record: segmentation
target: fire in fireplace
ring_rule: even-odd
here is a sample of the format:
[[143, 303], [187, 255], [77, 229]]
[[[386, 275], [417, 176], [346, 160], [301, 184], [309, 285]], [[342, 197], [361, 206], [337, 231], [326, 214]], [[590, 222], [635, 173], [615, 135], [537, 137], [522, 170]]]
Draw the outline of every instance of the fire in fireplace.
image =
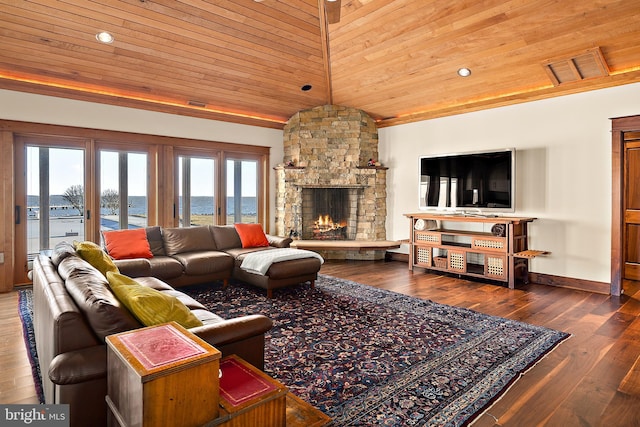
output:
[[347, 237], [346, 231], [347, 227], [347, 221], [342, 221], [338, 223], [333, 220], [330, 215], [319, 215], [318, 219], [314, 222], [313, 233], [313, 240], [345, 240]]
[[351, 188], [305, 188], [303, 192], [302, 214], [303, 230], [303, 239], [326, 240], [353, 240], [355, 235], [357, 218], [357, 189]]

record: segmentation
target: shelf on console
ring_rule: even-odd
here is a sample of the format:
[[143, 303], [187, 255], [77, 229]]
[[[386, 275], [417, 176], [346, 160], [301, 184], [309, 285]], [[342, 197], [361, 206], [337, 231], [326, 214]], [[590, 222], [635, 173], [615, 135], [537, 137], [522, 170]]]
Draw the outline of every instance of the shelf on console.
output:
[[448, 235], [467, 236], [471, 237], [472, 236], [498, 237], [502, 236], [496, 236], [490, 232], [477, 231], [463, 230], [457, 230], [438, 228], [440, 229], [434, 229], [416, 230], [416, 232], [432, 233], [436, 233]]

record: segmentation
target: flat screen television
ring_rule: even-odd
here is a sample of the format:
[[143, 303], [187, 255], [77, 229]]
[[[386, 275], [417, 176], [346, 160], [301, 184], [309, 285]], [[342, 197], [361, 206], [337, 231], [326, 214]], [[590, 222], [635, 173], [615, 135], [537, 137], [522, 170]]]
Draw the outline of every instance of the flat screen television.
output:
[[499, 213], [513, 212], [515, 208], [515, 149], [502, 149], [504, 150], [482, 151], [465, 153], [430, 155], [420, 157], [419, 207], [423, 210], [434, 210], [483, 214], [488, 212]]

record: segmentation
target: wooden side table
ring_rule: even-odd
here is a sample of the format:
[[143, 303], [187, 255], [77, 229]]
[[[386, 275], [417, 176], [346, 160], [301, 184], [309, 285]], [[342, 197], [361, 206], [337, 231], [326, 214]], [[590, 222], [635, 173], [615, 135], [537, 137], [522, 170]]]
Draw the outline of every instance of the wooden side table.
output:
[[282, 384], [235, 355], [231, 355], [222, 359], [220, 363], [221, 376], [220, 381], [220, 417], [206, 426], [243, 427], [251, 426], [260, 427], [284, 427], [286, 423], [286, 406], [288, 389]]
[[200, 426], [219, 416], [219, 373], [220, 351], [176, 323], [170, 323], [107, 336], [108, 389], [107, 404], [109, 409], [108, 424], [112, 426], [143, 427], [168, 426]]
[[[205, 427], [274, 427], [278, 426], [295, 427], [319, 427], [328, 426], [331, 422], [331, 418], [316, 408], [289, 392], [285, 386], [248, 363], [236, 355], [231, 355], [222, 359], [220, 363], [222, 374], [220, 385], [220, 417], [207, 423]], [[232, 371], [236, 371], [236, 375], [232, 376]]]

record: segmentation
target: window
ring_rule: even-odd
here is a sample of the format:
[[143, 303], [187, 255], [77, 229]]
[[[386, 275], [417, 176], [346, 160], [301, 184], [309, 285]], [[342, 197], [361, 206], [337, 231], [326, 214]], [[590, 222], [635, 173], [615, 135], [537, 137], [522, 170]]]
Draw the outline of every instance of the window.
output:
[[227, 159], [226, 163], [227, 167], [226, 186], [227, 190], [226, 201], [226, 224], [241, 223], [258, 223], [258, 174], [259, 164], [257, 160], [241, 160]]
[[69, 148], [61, 148], [41, 146], [27, 146], [26, 150], [27, 238], [27, 256], [30, 261], [42, 250], [50, 249], [63, 240], [84, 240], [85, 233], [84, 226], [84, 202], [85, 198], [84, 179], [84, 150]]
[[148, 155], [144, 153], [105, 150], [100, 150], [99, 160], [100, 164], [100, 179], [99, 183], [100, 205], [100, 230], [127, 229], [145, 227], [149, 224], [148, 219], [148, 206], [149, 202], [147, 193], [148, 183], [147, 174]]
[[178, 159], [178, 215], [180, 228], [199, 225], [217, 225], [216, 175], [216, 158], [181, 155]]

